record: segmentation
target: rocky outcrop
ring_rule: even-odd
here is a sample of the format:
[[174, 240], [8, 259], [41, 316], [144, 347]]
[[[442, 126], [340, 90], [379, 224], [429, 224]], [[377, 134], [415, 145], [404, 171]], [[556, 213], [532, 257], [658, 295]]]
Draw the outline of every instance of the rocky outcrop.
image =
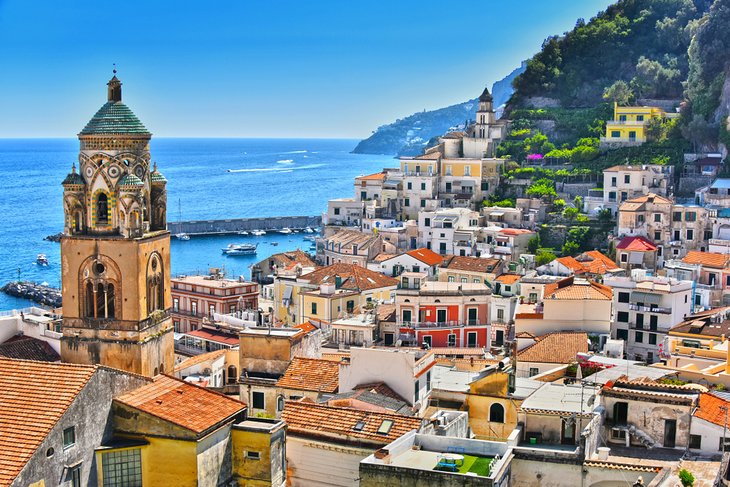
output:
[[[463, 130], [467, 122], [474, 120], [478, 102], [476, 98], [462, 103], [435, 110], [419, 112], [389, 124], [378, 127], [371, 136], [359, 142], [352, 153], [371, 154], [382, 154], [404, 156], [411, 156], [421, 154], [433, 138], [452, 130]], [[501, 113], [500, 106], [506, 103], [512, 94], [512, 80], [525, 70], [526, 64], [524, 62], [504, 78], [494, 83], [491, 90], [497, 114]]]
[[61, 290], [54, 288], [30, 282], [16, 282], [9, 282], [0, 289], [4, 293], [16, 297], [28, 299], [40, 304], [53, 307], [60, 307], [62, 303]]

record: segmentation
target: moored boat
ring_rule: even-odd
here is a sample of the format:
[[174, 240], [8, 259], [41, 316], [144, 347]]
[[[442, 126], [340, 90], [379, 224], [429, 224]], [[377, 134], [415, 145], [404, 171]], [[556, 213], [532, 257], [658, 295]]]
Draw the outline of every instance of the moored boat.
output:
[[222, 252], [227, 255], [233, 255], [231, 256], [240, 255], [251, 255], [256, 254], [257, 250], [257, 244], [229, 244], [228, 246], [222, 249]]
[[48, 266], [48, 260], [45, 254], [42, 253], [37, 255], [37, 259], [36, 261], [38, 265]]

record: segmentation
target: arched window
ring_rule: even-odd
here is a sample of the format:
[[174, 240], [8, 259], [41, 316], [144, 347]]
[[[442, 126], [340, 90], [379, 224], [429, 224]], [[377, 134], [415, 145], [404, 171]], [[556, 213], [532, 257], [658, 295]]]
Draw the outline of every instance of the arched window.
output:
[[149, 260], [147, 271], [147, 294], [148, 312], [151, 313], [157, 310], [164, 310], [164, 283], [162, 262], [158, 254], [153, 254]]
[[504, 423], [504, 408], [501, 404], [497, 403], [493, 403], [490, 407], [489, 420], [491, 422], [500, 423]]
[[109, 221], [108, 216], [109, 209], [108, 204], [108, 197], [105, 192], [101, 192], [97, 197], [96, 206], [96, 221], [98, 225], [108, 225]]
[[81, 289], [80, 303], [81, 315], [91, 319], [116, 319], [118, 314], [116, 307], [118, 299], [120, 276], [118, 266], [106, 257], [97, 256], [89, 259], [80, 269], [81, 279], [80, 285]]
[[86, 300], [85, 313], [86, 317], [92, 318], [96, 317], [94, 313], [96, 308], [96, 299], [95, 295], [94, 286], [92, 282], [86, 282]]
[[74, 233], [79, 233], [83, 231], [83, 216], [82, 211], [78, 210], [74, 213], [73, 220], [73, 229]]
[[98, 319], [113, 319], [115, 316], [115, 289], [113, 283], [98, 282], [95, 284], [88, 280], [85, 287], [86, 291], [86, 304], [85, 308], [86, 312], [86, 317]]
[[235, 384], [237, 381], [238, 377], [237, 373], [237, 369], [235, 365], [230, 365], [228, 368], [228, 383], [231, 384]]
[[284, 397], [283, 395], [279, 395], [277, 398], [277, 411], [281, 412], [282, 411], [284, 410], [284, 404], [285, 402]]

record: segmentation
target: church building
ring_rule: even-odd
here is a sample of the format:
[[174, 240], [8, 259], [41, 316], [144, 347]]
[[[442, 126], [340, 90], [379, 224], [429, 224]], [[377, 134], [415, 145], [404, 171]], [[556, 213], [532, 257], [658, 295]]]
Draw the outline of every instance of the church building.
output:
[[122, 100], [122, 84], [115, 75], [108, 83], [108, 99], [78, 135], [80, 144], [78, 172], [75, 164], [63, 182], [64, 234], [61, 240], [63, 311], [61, 354], [64, 363], [99, 364], [147, 376], [173, 371], [174, 361], [173, 325], [170, 316], [171, 299], [170, 284], [170, 235], [166, 228], [166, 179], [150, 161], [149, 143], [152, 135]]

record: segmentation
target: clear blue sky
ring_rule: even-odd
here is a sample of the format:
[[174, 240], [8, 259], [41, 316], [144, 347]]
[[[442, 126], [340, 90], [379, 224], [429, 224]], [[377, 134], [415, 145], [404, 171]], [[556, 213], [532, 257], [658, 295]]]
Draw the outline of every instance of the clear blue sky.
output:
[[153, 133], [159, 136], [290, 137], [365, 137], [377, 126], [420, 110], [438, 108], [474, 97], [538, 50], [544, 37], [571, 29], [578, 17], [590, 18], [610, 4], [610, 0], [546, 0], [445, 2], [428, 0], [367, 2], [356, 0], [318, 1], [267, 1], [223, 0], [199, 1], [116, 1], [0, 0], [0, 137], [73, 137], [106, 99], [105, 84], [111, 75], [112, 63], [117, 63], [125, 101]]

